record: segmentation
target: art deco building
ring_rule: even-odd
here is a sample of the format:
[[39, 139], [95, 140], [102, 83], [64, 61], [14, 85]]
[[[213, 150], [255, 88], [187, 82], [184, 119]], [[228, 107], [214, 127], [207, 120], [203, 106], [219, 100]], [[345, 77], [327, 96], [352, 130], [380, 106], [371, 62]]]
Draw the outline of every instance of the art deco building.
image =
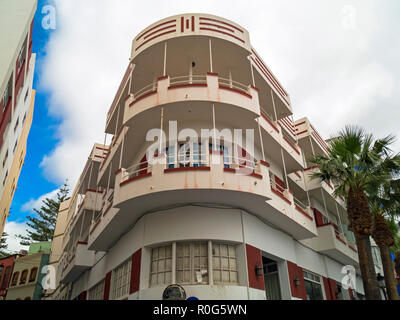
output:
[[33, 20], [37, 4], [37, 0], [2, 0], [0, 4], [0, 235], [2, 234], [6, 220], [9, 214], [11, 203], [16, 189], [19, 176], [26, 154], [27, 140], [31, 125], [33, 115], [35, 92], [32, 88], [35, 60], [35, 54], [32, 54], [32, 38]]
[[[358, 257], [352, 233], [347, 230], [346, 206], [343, 200], [334, 196], [332, 184], [311, 180], [310, 174], [316, 170], [307, 160], [311, 154], [327, 153], [327, 145], [306, 117], [293, 122], [291, 101], [287, 92], [251, 44], [249, 34], [242, 26], [223, 18], [205, 14], [184, 14], [163, 19], [146, 28], [133, 39], [129, 64], [107, 115], [105, 133], [112, 136], [111, 144], [94, 146], [69, 203], [58, 271], [60, 276], [55, 297], [62, 299], [161, 299], [165, 288], [171, 284], [180, 284], [188, 295], [203, 299], [356, 299], [363, 296], [363, 288], [357, 265]], [[355, 266], [357, 272], [352, 289], [342, 288], [343, 269], [347, 265]]]

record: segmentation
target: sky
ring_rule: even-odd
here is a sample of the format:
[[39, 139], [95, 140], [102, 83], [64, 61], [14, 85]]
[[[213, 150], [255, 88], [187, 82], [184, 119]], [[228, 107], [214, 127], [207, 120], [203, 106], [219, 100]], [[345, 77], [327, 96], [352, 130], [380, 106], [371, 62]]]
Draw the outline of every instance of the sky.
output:
[[[167, 1], [157, 0], [141, 2], [129, 0], [39, 0], [34, 23], [33, 50], [37, 55], [37, 59], [33, 86], [37, 90], [33, 123], [29, 136], [27, 154], [5, 229], [11, 235], [8, 241], [10, 250], [21, 249], [14, 234], [24, 232], [26, 215], [33, 215], [32, 209], [37, 208], [46, 196], [54, 196], [58, 187], [67, 179], [72, 189], [83, 168], [94, 142], [103, 143], [106, 115], [128, 63], [132, 39], [150, 24], [169, 16], [182, 13], [195, 12], [214, 14], [236, 22], [249, 31], [251, 43], [290, 95], [295, 119], [307, 116], [322, 136], [327, 140], [347, 124], [357, 124], [378, 137], [394, 134], [400, 138], [400, 63], [399, 18], [400, 2], [396, 0], [375, 1], [371, 0], [306, 0], [242, 1], [230, 0], [208, 1]], [[55, 11], [55, 25], [50, 29], [43, 28], [42, 23], [48, 13], [46, 9], [49, 4]], [[399, 152], [400, 142], [396, 142], [393, 149]]]

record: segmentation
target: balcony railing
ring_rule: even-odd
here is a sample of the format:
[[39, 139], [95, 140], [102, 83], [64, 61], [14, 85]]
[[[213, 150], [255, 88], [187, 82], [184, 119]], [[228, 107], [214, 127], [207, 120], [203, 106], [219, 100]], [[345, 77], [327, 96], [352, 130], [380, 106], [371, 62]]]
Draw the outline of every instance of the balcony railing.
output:
[[246, 93], [248, 92], [248, 85], [246, 85], [237, 81], [231, 80], [233, 79], [228, 79], [219, 77], [218, 80], [219, 86], [225, 87], [238, 90], [243, 92]]
[[170, 87], [178, 87], [182, 85], [191, 84], [207, 84], [207, 80], [206, 75], [187, 75], [183, 76], [179, 76], [170, 78]]

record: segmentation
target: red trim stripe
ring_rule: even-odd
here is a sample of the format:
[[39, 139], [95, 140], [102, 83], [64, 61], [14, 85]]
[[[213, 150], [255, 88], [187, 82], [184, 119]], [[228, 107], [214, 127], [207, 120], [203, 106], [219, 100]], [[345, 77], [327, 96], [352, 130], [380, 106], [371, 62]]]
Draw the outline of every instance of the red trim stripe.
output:
[[200, 17], [200, 20], [204, 20], [211, 21], [219, 23], [230, 26], [231, 27], [237, 30], [242, 33], [244, 33], [244, 31], [237, 27], [231, 24], [215, 19], [210, 18]]
[[295, 152], [299, 154], [300, 156], [300, 153], [296, 146], [293, 145], [288, 138], [287, 138], [283, 135], [284, 140], [295, 150]]
[[282, 99], [289, 105], [291, 104], [286, 100], [286, 99], [284, 95], [275, 84], [274, 82], [268, 74], [266, 73], [258, 62], [259, 61], [257, 61], [251, 57], [252, 60], [260, 70], [266, 77], [271, 83], [272, 85], [276, 90]]
[[211, 26], [223, 29], [231, 32], [234, 33], [234, 30], [228, 28], [223, 26], [218, 25], [211, 23], [200, 22], [200, 26], [201, 25]]
[[279, 133], [279, 129], [274, 125], [270, 119], [261, 112], [261, 116], [272, 126], [275, 131]]
[[192, 83], [194, 84], [189, 84], [173, 85], [168, 87], [168, 89], [172, 89], [188, 87], [207, 87], [207, 85], [205, 82], [204, 84], [200, 83]]
[[137, 41], [146, 34], [151, 31], [163, 25], [174, 22], [176, 23], [176, 22], [175, 18], [174, 20], [169, 20], [171, 21], [164, 22], [155, 26], [148, 30], [142, 33], [136, 40]]
[[155, 34], [163, 30], [170, 29], [170, 28], [174, 28], [176, 26], [174, 25], [170, 25], [172, 26], [167, 26], [157, 30], [151, 33], [144, 37], [144, 40], [153, 35], [154, 34]]
[[245, 43], [245, 41], [236, 36], [226, 32], [219, 30], [209, 28], [201, 27], [200, 26], [200, 30], [212, 31], [215, 32], [227, 35], [234, 38], [243, 43]]
[[231, 88], [227, 86], [221, 85], [219, 85], [219, 88], [222, 89], [232, 91], [243, 95], [251, 99], [252, 99], [252, 96], [249, 94], [241, 90], [235, 88]]
[[176, 29], [173, 30], [164, 32], [153, 37], [148, 39], [148, 40], [145, 41], [135, 49], [135, 51], [139, 50], [141, 47], [150, 41], [164, 35], [174, 32], [176, 32]]
[[276, 82], [276, 83], [281, 89], [286, 96], [288, 96], [287, 92], [283, 89], [283, 88], [275, 78], [272, 73], [264, 63], [260, 57], [258, 55], [253, 48], [251, 49], [254, 54], [256, 57], [261, 63], [265, 68], [271, 75], [274, 79]]

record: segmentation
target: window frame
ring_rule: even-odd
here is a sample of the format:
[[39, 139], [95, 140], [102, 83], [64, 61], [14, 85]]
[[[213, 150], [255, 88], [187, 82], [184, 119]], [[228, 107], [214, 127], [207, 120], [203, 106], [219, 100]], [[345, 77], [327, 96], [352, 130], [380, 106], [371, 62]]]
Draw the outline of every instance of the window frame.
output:
[[[113, 300], [121, 300], [129, 296], [131, 276], [132, 260], [133, 259], [129, 258], [115, 268], [113, 269], [111, 277], [110, 290], [110, 299]], [[119, 280], [123, 281], [125, 278], [125, 283], [117, 287], [118, 281]], [[117, 296], [117, 290], [120, 290], [121, 292], [119, 296]], [[120, 275], [116, 274], [121, 270], [122, 270], [122, 274]], [[126, 268], [126, 270], [123, 269]], [[122, 291], [125, 290], [125, 292]]]
[[[36, 281], [38, 271], [38, 267], [33, 267], [30, 272], [28, 280], [28, 283], [31, 283]], [[32, 278], [33, 272], [35, 272], [34, 274], [34, 278]]]
[[[231, 242], [204, 240], [188, 241], [176, 241], [166, 244], [162, 244], [150, 247], [149, 262], [149, 287], [165, 286], [171, 284], [174, 280], [174, 283], [185, 285], [240, 285], [240, 279], [239, 281], [240, 271], [239, 273], [241, 256], [238, 250], [240, 243]], [[234, 256], [230, 257], [235, 261], [235, 268], [229, 268], [228, 272], [235, 272], [236, 276], [234, 281], [231, 281], [231, 275], [229, 274], [229, 281], [222, 281], [222, 268], [221, 271], [221, 280], [216, 281], [214, 278], [214, 265], [213, 263], [215, 256], [213, 249], [213, 245], [225, 245], [228, 249], [228, 264], [229, 262], [229, 247], [232, 247], [234, 251]], [[152, 275], [156, 274], [153, 268], [153, 262], [155, 262], [152, 251], [161, 247], [171, 247], [171, 280], [166, 283], [165, 278], [163, 283], [153, 281]], [[178, 246], [186, 244], [189, 245], [190, 251], [186, 258], [189, 258], [189, 268], [179, 270], [178, 259], [185, 257], [178, 256]], [[206, 244], [206, 251], [207, 255], [206, 262], [201, 263], [201, 258], [205, 257], [201, 252], [201, 247], [199, 247], [199, 255], [196, 255], [194, 249], [195, 244]], [[178, 272], [186, 270], [190, 272], [190, 280], [188, 283], [185, 278], [179, 279]], [[205, 274], [203, 274], [202, 282], [197, 282], [197, 278], [196, 271], [203, 270], [203, 268], [207, 270], [206, 277], [204, 278]], [[198, 258], [199, 264], [198, 268], [194, 260]], [[223, 255], [220, 259], [225, 258]]]
[[[305, 283], [308, 282], [312, 285], [311, 286], [314, 296], [315, 295], [314, 290], [315, 286], [318, 285], [320, 290], [321, 300], [323, 300], [325, 299], [324, 294], [324, 290], [321, 279], [322, 276], [317, 274], [313, 272], [311, 272], [305, 269], [303, 269], [303, 276]], [[307, 291], [307, 287], [305, 284], [307, 300], [320, 300], [318, 299], [309, 299], [308, 296]], [[311, 277], [306, 276], [306, 274], [309, 274]], [[318, 280], [315, 280], [316, 277], [318, 277]]]
[[104, 278], [94, 285], [88, 290], [87, 300], [104, 300], [105, 281], [105, 278]]
[[29, 273], [28, 269], [24, 269], [21, 273], [20, 282], [19, 280], [19, 285], [23, 285], [26, 284], [26, 283], [28, 279], [28, 273]]

